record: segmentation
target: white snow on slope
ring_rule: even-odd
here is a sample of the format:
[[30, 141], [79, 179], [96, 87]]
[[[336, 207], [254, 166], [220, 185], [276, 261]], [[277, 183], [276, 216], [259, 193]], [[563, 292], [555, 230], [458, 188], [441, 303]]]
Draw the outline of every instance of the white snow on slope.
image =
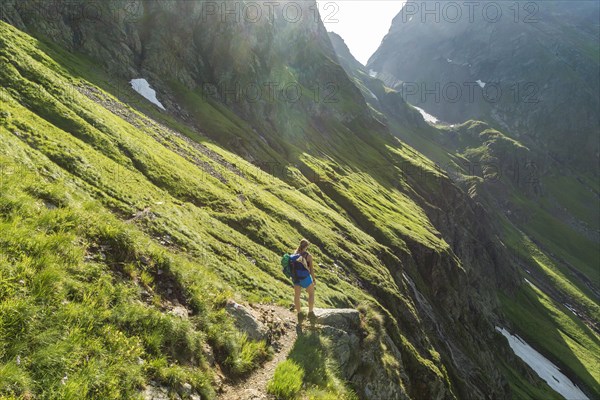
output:
[[416, 109], [421, 113], [426, 122], [430, 123], [431, 124], [435, 124], [440, 121], [439, 120], [438, 118], [428, 113], [424, 110], [421, 108], [414, 106], [412, 106]]
[[513, 335], [504, 328], [496, 327], [497, 331], [507, 338], [510, 346], [516, 355], [532, 368], [543, 380], [547, 382], [550, 387], [568, 400], [589, 400], [589, 398], [567, 377], [552, 363], [542, 355], [530, 346], [522, 339], [519, 336]]
[[531, 281], [526, 278], [524, 278], [524, 281], [530, 285], [531, 286], [535, 288], [537, 288], [537, 286], [531, 282]]
[[149, 101], [156, 105], [165, 111], [165, 108], [159, 101], [156, 96], [156, 91], [151, 88], [147, 80], [142, 78], [138, 79], [131, 79], [130, 83], [133, 89]]
[[376, 100], [378, 100], [378, 98], [370, 89], [366, 88], [367, 94], [371, 97]]

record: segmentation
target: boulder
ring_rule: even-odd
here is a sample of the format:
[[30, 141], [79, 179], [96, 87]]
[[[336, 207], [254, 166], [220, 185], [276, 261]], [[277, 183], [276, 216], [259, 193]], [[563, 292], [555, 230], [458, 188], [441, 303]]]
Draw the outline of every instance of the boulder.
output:
[[249, 308], [237, 303], [233, 300], [229, 300], [226, 305], [227, 312], [234, 318], [236, 326], [241, 331], [246, 333], [250, 339], [258, 341], [261, 340], [266, 340], [268, 336], [268, 328], [258, 320], [252, 313]]
[[314, 312], [317, 318], [317, 323], [340, 329], [347, 332], [352, 331], [360, 331], [360, 315], [358, 311], [354, 309], [320, 309], [316, 308]]
[[356, 332], [349, 332], [330, 326], [324, 326], [320, 329], [322, 334], [330, 339], [331, 343], [330, 351], [332, 356], [336, 361], [344, 378], [348, 379], [354, 375], [360, 363], [360, 340]]
[[189, 315], [189, 311], [184, 306], [180, 305], [174, 305], [172, 309], [169, 312], [169, 314], [176, 316], [183, 319], [187, 319]]

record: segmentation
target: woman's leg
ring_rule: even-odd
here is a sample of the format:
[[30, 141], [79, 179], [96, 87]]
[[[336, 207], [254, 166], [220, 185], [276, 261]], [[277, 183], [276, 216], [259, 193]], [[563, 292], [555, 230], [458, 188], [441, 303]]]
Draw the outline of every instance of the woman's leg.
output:
[[301, 296], [301, 288], [299, 285], [295, 285], [294, 288], [295, 291], [294, 296], [294, 302], [297, 314], [298, 313], [302, 312], [301, 311], [300, 294]]
[[313, 282], [307, 289], [308, 295], [308, 299], [309, 313], [311, 313], [313, 312], [315, 297], [315, 286]]

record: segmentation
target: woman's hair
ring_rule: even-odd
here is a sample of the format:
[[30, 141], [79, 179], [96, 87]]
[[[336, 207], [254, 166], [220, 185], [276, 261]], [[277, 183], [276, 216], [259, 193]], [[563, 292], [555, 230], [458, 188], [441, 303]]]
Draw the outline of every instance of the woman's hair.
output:
[[310, 244], [310, 243], [307, 239], [303, 238], [300, 242], [300, 244], [297, 249], [296, 252], [296, 254], [300, 254], [304, 252], [308, 247]]

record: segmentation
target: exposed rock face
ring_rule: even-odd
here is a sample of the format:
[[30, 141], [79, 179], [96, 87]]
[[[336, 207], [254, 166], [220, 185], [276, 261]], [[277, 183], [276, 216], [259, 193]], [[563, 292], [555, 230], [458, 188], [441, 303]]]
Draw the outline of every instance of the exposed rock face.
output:
[[[281, 152], [286, 144], [274, 138], [274, 131], [279, 130], [278, 135], [298, 134], [294, 129], [282, 129], [280, 117], [290, 105], [316, 118], [337, 120], [347, 124], [360, 119], [364, 123], [369, 112], [359, 91], [347, 77], [342, 68], [328, 61], [336, 57], [323, 25], [314, 13], [315, 1], [294, 2], [294, 8], [299, 7], [300, 21], [289, 22], [281, 6], [271, 15], [268, 5], [259, 2], [264, 17], [256, 21], [248, 21], [239, 15], [221, 19], [222, 2], [198, 1], [139, 1], [117, 0], [94, 2], [92, 6], [68, 0], [53, 1], [51, 7], [34, 0], [8, 0], [2, 3], [0, 18], [33, 35], [49, 39], [70, 50], [81, 52], [97, 60], [99, 69], [110, 72], [118, 91], [126, 92], [121, 81], [144, 77], [148, 80], [169, 112], [181, 112], [184, 116], [189, 110], [179, 110], [179, 99], [169, 98], [170, 88], [167, 81], [176, 82], [186, 88], [199, 91], [206, 97], [222, 102], [249, 121], [256, 129], [255, 136], [250, 140], [235, 137], [211, 136], [219, 143], [233, 148], [247, 158], [264, 156], [256, 151], [267, 145]], [[309, 88], [319, 88], [318, 92], [304, 90], [299, 97], [290, 98], [284, 88], [299, 85]], [[281, 78], [290, 65], [297, 73], [297, 77]], [[346, 108], [337, 106], [341, 97], [350, 99]], [[252, 89], [257, 86], [260, 92], [255, 100]]]
[[177, 304], [173, 306], [173, 308], [168, 312], [171, 314], [179, 317], [183, 319], [187, 319], [189, 316], [189, 310], [183, 306], [178, 304]]
[[392, 119], [401, 123], [402, 125], [420, 128], [426, 127], [427, 124], [419, 112], [408, 104], [402, 97], [401, 93], [384, 86], [381, 77], [375, 78], [374, 71], [369, 71], [353, 57], [349, 49], [342, 38], [334, 32], [329, 32], [329, 37], [338, 57], [340, 64], [361, 91], [366, 102], [374, 109], [378, 111], [373, 113], [373, 117], [387, 124], [386, 118]]
[[357, 310], [349, 309], [315, 309], [315, 314], [317, 317], [317, 323], [323, 325], [320, 332], [331, 340], [332, 355], [339, 365], [341, 374], [347, 379], [350, 379], [356, 371], [360, 362], [360, 357], [359, 359], [361, 330], [360, 323], [360, 315]]
[[[383, 400], [410, 399], [403, 387], [400, 372], [403, 368], [402, 364], [402, 356], [389, 336], [384, 332], [377, 338], [365, 339], [368, 334], [365, 327], [361, 325], [361, 317], [359, 311], [352, 309], [315, 309], [320, 334], [329, 339], [331, 343], [329, 347], [331, 352], [331, 356], [339, 366], [342, 378], [352, 382], [354, 387], [358, 389], [358, 393], [361, 398], [372, 400]], [[385, 359], [384, 354], [391, 358]], [[393, 365], [386, 365], [389, 361]]]
[[[169, 400], [169, 393], [166, 388], [152, 385], [148, 385], [142, 393], [144, 400]], [[180, 399], [179, 395], [175, 397]]]
[[317, 318], [318, 323], [347, 331], [357, 331], [360, 327], [360, 315], [358, 311], [353, 309], [315, 309], [314, 312]]
[[246, 333], [250, 339], [258, 341], [267, 339], [268, 331], [267, 327], [258, 320], [248, 308], [231, 300], [226, 304], [226, 310], [234, 317], [237, 328]]
[[149, 385], [145, 387], [141, 394], [142, 398], [145, 400], [201, 400], [201, 396], [193, 391], [189, 383], [184, 384], [179, 387], [178, 391], [170, 390], [168, 388], [159, 385], [155, 382], [151, 381]]
[[360, 348], [359, 338], [356, 331], [350, 330], [344, 330], [325, 325], [321, 330], [323, 334], [331, 339], [332, 343], [332, 349], [333, 355], [339, 364], [342, 375], [348, 379], [352, 377], [359, 365], [360, 360], [357, 356]]

